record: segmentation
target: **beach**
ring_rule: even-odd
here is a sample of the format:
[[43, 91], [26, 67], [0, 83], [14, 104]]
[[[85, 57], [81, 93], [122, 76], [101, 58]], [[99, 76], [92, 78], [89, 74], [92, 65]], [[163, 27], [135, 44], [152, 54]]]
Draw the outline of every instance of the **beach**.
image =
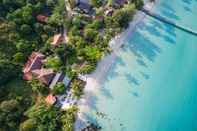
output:
[[[85, 127], [87, 123], [88, 119], [86, 113], [90, 111], [94, 105], [94, 100], [92, 100], [93, 97], [97, 95], [98, 91], [99, 91], [101, 86], [105, 80], [108, 72], [116, 60], [119, 54], [119, 52], [124, 45], [124, 41], [136, 28], [143, 20], [146, 16], [145, 14], [140, 11], [138, 11], [135, 15], [132, 21], [131, 23], [130, 21], [129, 27], [123, 32], [119, 35], [114, 38], [110, 41], [109, 45], [112, 50], [112, 52], [101, 59], [98, 63], [96, 70], [92, 73], [84, 76], [86, 79], [86, 85], [84, 89], [84, 94], [78, 103], [79, 111], [77, 115], [77, 120], [75, 124], [75, 130], [77, 131]], [[154, 4], [152, 3], [148, 3], [144, 5], [144, 8], [150, 9], [153, 8]]]
[[[188, 33], [150, 17], [146, 16], [138, 25], [134, 30], [130, 29], [126, 30], [124, 36], [126, 37], [115, 37], [117, 38], [121, 38], [118, 45], [111, 48], [115, 50], [111, 55], [107, 56], [100, 62], [96, 71], [92, 74], [88, 76], [87, 85], [90, 85], [85, 88], [84, 102], [89, 106], [80, 107], [81, 118], [85, 121], [87, 120], [96, 121], [102, 126], [102, 131], [169, 131], [193, 131], [197, 130], [196, 111], [197, 105], [196, 107], [197, 99], [196, 94], [197, 78], [196, 71], [197, 61], [196, 56], [197, 52], [196, 37]], [[195, 1], [186, 2], [177, 0], [173, 1], [160, 0], [157, 5], [153, 10], [154, 11], [178, 24], [184, 25], [191, 28], [196, 29], [197, 25], [192, 20], [197, 17], [197, 11], [195, 10], [197, 6], [197, 2]], [[96, 112], [101, 112], [104, 116], [98, 116]], [[81, 112], [86, 112], [83, 116]], [[110, 43], [111, 46], [116, 44]]]

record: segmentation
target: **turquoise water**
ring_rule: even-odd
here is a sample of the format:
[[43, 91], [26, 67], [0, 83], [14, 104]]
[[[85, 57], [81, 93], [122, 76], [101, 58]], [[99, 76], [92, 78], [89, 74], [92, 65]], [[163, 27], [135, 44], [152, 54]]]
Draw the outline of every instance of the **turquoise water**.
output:
[[162, 16], [166, 17], [171, 20], [172, 20], [177, 23], [193, 29], [197, 30], [197, 22], [194, 21], [197, 19], [197, 1], [195, 0], [157, 0], [159, 1], [157, 7], [156, 5], [155, 11], [160, 13]]
[[[106, 80], [100, 88], [98, 95], [94, 97], [95, 106], [89, 114], [91, 118], [96, 119], [103, 128], [102, 131], [197, 131], [197, 37], [177, 29], [147, 16], [147, 17], [137, 28], [133, 34], [124, 41], [125, 45], [121, 51], [115, 63], [107, 75]], [[160, 1], [154, 10], [163, 16], [169, 18], [175, 22], [197, 30], [197, 0], [160, 0]], [[103, 117], [96, 115], [97, 111], [105, 114], [105, 116]]]

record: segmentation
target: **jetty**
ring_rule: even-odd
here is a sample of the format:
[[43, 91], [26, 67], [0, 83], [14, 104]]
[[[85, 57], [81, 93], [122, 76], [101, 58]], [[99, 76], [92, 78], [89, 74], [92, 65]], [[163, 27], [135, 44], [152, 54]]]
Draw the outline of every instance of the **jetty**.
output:
[[183, 25], [178, 24], [174, 22], [169, 19], [166, 18], [162, 16], [147, 9], [146, 8], [142, 8], [141, 11], [149, 16], [150, 16], [164, 23], [168, 24], [177, 28], [183, 31], [191, 34], [197, 36], [197, 31], [191, 29], [191, 28], [183, 26]]

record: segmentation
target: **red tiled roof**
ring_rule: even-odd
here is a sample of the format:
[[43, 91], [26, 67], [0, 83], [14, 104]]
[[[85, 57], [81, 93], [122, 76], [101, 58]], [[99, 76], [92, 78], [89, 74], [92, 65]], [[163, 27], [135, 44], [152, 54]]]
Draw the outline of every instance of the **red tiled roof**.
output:
[[54, 34], [53, 41], [51, 44], [57, 46], [55, 45], [59, 45], [63, 40], [63, 38], [62, 34], [56, 34], [55, 36]]
[[37, 21], [42, 22], [47, 22], [48, 17], [44, 15], [39, 14], [39, 15], [36, 16]]
[[40, 69], [42, 65], [42, 60], [44, 59], [44, 55], [40, 53], [36, 52], [33, 52], [29, 58], [28, 59], [28, 60], [23, 69], [23, 72], [26, 73], [31, 71], [35, 69]]
[[51, 69], [46, 69], [42, 68], [42, 69], [33, 70], [32, 73], [32, 74], [36, 76], [39, 81], [47, 85], [49, 85], [53, 78], [55, 74], [53, 70]]
[[23, 78], [25, 80], [31, 80], [32, 78], [32, 76], [30, 72], [26, 72], [28, 73], [24, 73]]
[[46, 103], [53, 105], [56, 101], [56, 97], [51, 94], [49, 94], [45, 99]]

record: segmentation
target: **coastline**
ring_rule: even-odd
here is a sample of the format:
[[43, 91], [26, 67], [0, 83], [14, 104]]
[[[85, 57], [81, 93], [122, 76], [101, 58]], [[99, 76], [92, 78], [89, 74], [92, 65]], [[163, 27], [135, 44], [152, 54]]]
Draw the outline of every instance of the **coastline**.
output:
[[[78, 104], [79, 110], [77, 115], [77, 119], [75, 123], [75, 130], [78, 131], [86, 126], [87, 122], [87, 119], [86, 112], [90, 111], [93, 104], [92, 96], [95, 96], [99, 90], [100, 85], [105, 81], [105, 78], [108, 72], [118, 56], [120, 50], [123, 45], [124, 47], [124, 42], [126, 38], [132, 35], [132, 33], [141, 22], [146, 18], [146, 14], [138, 10], [134, 16], [133, 20], [129, 23], [129, 27], [123, 32], [118, 35], [109, 42], [109, 45], [112, 50], [112, 52], [103, 57], [98, 63], [96, 70], [93, 73], [85, 75], [84, 77], [86, 78], [86, 85], [84, 89], [84, 94], [78, 102]], [[156, 2], [147, 2], [144, 6], [144, 8], [151, 9], [152, 9]]]

